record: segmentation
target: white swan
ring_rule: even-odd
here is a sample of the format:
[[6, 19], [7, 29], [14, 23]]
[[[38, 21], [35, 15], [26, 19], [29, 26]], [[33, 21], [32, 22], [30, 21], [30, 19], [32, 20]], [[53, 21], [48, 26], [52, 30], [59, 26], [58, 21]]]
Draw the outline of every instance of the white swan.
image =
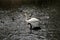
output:
[[32, 30], [37, 30], [35, 31], [42, 29], [40, 27], [40, 23], [39, 19], [35, 18], [29, 18], [31, 19], [26, 20], [28, 19], [24, 20], [30, 25], [30, 32], [31, 34]]

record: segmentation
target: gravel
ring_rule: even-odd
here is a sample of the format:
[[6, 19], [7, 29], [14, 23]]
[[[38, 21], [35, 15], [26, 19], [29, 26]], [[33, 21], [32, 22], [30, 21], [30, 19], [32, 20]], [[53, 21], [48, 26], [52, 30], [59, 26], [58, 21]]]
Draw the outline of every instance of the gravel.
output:
[[[51, 11], [48, 11], [53, 9], [45, 8], [41, 8], [34, 6], [20, 6], [22, 7], [12, 10], [0, 10], [0, 40], [47, 40], [49, 38], [46, 38], [47, 34], [47, 26], [49, 22], [50, 17], [49, 14]], [[41, 26], [42, 29], [38, 31], [33, 31], [33, 34], [29, 34], [29, 30], [30, 31], [28, 26], [25, 21], [25, 17], [26, 18], [24, 15], [25, 13], [28, 14], [29, 17], [34, 17], [38, 18], [41, 22], [40, 26]], [[31, 16], [31, 14], [32, 14], [32, 15]], [[12, 20], [12, 18], [13, 18], [13, 19]]]

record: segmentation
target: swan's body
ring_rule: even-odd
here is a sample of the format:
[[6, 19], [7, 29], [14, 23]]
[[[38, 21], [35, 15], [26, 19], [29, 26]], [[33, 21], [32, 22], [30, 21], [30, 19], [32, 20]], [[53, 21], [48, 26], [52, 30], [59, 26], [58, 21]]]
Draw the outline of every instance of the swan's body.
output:
[[32, 18], [28, 20], [25, 21], [29, 23], [39, 21], [37, 18]]
[[39, 19], [35, 18], [31, 18], [31, 19], [25, 21], [28, 23], [29, 23], [34, 27], [38, 27], [40, 24]]

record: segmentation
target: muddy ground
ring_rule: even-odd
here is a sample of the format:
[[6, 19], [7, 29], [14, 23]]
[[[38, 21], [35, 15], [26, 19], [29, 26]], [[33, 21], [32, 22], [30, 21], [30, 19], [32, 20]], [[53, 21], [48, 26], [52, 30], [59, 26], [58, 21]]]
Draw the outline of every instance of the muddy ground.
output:
[[[58, 39], [59, 35], [57, 35], [57, 31], [58, 32], [60, 32], [59, 30], [57, 30], [59, 23], [58, 24], [56, 19], [60, 20], [58, 19], [60, 18], [55, 18], [57, 17], [57, 13], [58, 13], [56, 8], [52, 7], [48, 7], [44, 8], [44, 7], [30, 6], [23, 5], [23, 6], [20, 7], [20, 8], [8, 10], [4, 10], [0, 9], [0, 40], [60, 40]], [[29, 34], [30, 31], [28, 26], [25, 21], [26, 18], [24, 14], [27, 13], [29, 17], [30, 16], [31, 17], [35, 17], [39, 19], [41, 23], [40, 24], [41, 30], [35, 31], [34, 30], [32, 34]], [[57, 22], [57, 26], [56, 24]], [[32, 14], [32, 15], [31, 16], [31, 14]], [[58, 34], [59, 34], [60, 33], [58, 33]]]

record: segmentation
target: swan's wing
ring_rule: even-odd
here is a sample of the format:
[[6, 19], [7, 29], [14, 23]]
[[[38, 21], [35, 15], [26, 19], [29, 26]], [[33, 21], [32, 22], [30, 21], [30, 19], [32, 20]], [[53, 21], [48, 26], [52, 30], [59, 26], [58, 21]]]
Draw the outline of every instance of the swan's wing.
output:
[[28, 20], [25, 20], [29, 23], [38, 21], [40, 20], [36, 18], [32, 18]]

